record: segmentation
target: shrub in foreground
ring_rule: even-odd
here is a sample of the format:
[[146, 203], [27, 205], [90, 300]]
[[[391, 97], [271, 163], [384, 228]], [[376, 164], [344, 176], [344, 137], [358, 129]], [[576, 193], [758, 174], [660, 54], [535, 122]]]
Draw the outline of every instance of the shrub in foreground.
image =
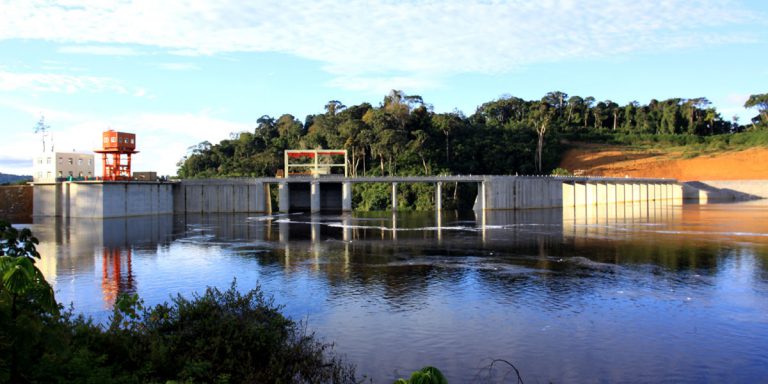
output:
[[[320, 342], [299, 324], [283, 316], [271, 300], [266, 299], [259, 288], [243, 294], [238, 292], [234, 284], [224, 292], [210, 287], [201, 295], [195, 295], [190, 299], [178, 296], [168, 303], [145, 309], [136, 296], [125, 296], [119, 299], [109, 325], [105, 328], [82, 316], [72, 316], [72, 310], [53, 313], [27, 311], [17, 319], [18, 326], [11, 327], [8, 301], [0, 301], [0, 360], [0, 382], [57, 383], [349, 383], [356, 382], [353, 368], [334, 355], [331, 345]], [[12, 338], [21, 340], [13, 379], [9, 368], [12, 344], [6, 341]]]

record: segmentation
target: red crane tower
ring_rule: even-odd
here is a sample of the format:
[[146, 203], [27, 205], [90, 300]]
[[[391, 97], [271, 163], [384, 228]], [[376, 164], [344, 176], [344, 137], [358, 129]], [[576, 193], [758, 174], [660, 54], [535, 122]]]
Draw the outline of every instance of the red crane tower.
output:
[[113, 130], [103, 131], [103, 146], [101, 150], [97, 150], [94, 152], [102, 154], [103, 172], [103, 180], [107, 181], [126, 180], [131, 180], [131, 155], [139, 152], [135, 150], [136, 145], [135, 140], [136, 135], [132, 133], [117, 132]]

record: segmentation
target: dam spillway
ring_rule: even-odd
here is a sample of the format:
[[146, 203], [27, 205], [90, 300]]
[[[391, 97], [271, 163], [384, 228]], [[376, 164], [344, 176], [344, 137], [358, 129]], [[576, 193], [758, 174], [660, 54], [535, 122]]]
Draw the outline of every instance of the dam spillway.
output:
[[[673, 179], [610, 178], [582, 177], [454, 175], [450, 176], [352, 177], [333, 176], [319, 177], [202, 179], [183, 180], [165, 183], [149, 182], [88, 182], [38, 183], [34, 184], [34, 216], [82, 217], [101, 218], [177, 213], [265, 213], [275, 211], [286, 212], [352, 211], [352, 185], [363, 183], [385, 183], [391, 186], [393, 211], [397, 209], [398, 185], [410, 183], [429, 183], [435, 185], [435, 210], [442, 210], [442, 186], [446, 183], [475, 183], [478, 191], [473, 206], [475, 210], [508, 210], [590, 206], [620, 203], [637, 203], [651, 201], [665, 201], [675, 205], [683, 202], [683, 186]], [[271, 198], [273, 188], [277, 190], [277, 207], [272, 207]]]

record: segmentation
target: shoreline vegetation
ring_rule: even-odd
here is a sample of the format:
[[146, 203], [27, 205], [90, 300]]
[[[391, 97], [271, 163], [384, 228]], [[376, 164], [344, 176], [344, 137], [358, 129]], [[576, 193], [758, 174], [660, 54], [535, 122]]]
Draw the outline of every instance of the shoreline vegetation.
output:
[[[265, 115], [258, 118], [252, 131], [230, 133], [230, 138], [215, 144], [206, 141], [188, 148], [188, 152], [177, 164], [179, 178], [254, 177], [275, 176], [282, 167], [284, 151], [290, 149], [345, 149], [349, 152], [348, 166], [350, 176], [466, 174], [511, 174], [546, 175], [574, 171], [559, 169], [563, 154], [576, 142], [651, 147], [681, 147], [688, 158], [715, 152], [759, 146], [768, 147], [768, 93], [752, 95], [743, 106], [757, 110], [757, 115], [748, 122], [722, 116], [705, 97], [656, 100], [643, 104], [634, 101], [621, 106], [610, 100], [599, 101], [558, 91], [548, 93], [539, 100], [526, 100], [512, 96], [504, 96], [480, 105], [474, 113], [468, 116], [457, 110], [447, 113], [435, 113], [432, 106], [420, 97], [393, 90], [375, 107], [368, 103], [347, 106], [334, 99], [324, 106], [325, 112], [306, 116], [303, 122], [288, 113], [276, 118]], [[353, 187], [353, 207], [360, 211], [387, 209], [390, 198], [384, 185], [371, 184]], [[417, 184], [400, 186], [398, 201], [402, 210], [430, 210], [433, 206], [434, 186]], [[447, 196], [470, 197], [476, 193], [473, 186], [447, 185], [442, 189]], [[464, 209], [469, 207], [455, 206], [455, 201], [472, 201], [466, 197], [444, 200], [445, 209]]]
[[211, 287], [189, 299], [178, 295], [169, 302], [146, 308], [137, 295], [122, 295], [116, 302], [108, 324], [100, 325], [56, 302], [53, 291], [34, 262], [40, 258], [35, 246], [39, 242], [28, 229], [18, 230], [4, 222], [0, 222], [0, 378], [1, 383], [276, 383], [358, 383], [355, 369], [334, 352], [332, 344], [322, 342], [313, 334], [307, 332], [305, 324], [295, 322], [280, 313], [281, 308], [258, 287], [240, 294], [234, 281], [225, 292]]

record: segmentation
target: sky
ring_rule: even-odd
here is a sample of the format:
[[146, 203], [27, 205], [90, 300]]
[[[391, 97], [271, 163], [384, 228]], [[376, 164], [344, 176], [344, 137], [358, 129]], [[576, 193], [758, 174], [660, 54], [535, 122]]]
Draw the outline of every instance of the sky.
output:
[[176, 164], [190, 148], [203, 141], [216, 143], [233, 133], [254, 130], [258, 117], [291, 114], [303, 121], [308, 114], [322, 113], [328, 101], [337, 99], [347, 106], [367, 102], [377, 106], [392, 88], [421, 97], [439, 113], [459, 110], [470, 116], [480, 104], [509, 95], [536, 100], [551, 90], [623, 104], [632, 101], [646, 103], [653, 99], [707, 97], [727, 121], [737, 115], [743, 124], [758, 112], [742, 108], [749, 94], [768, 93], [768, 1], [710, 0], [551, 0], [365, 1], [295, 0], [291, 1], [185, 0], [60, 1], [0, 0], [0, 172], [32, 175], [32, 158], [43, 150], [43, 138], [34, 128], [42, 116], [49, 127], [46, 142], [58, 151], [92, 151], [100, 146], [101, 132], [108, 129], [136, 133], [139, 153], [134, 158], [133, 171], [155, 171], [162, 175], [176, 175]]

